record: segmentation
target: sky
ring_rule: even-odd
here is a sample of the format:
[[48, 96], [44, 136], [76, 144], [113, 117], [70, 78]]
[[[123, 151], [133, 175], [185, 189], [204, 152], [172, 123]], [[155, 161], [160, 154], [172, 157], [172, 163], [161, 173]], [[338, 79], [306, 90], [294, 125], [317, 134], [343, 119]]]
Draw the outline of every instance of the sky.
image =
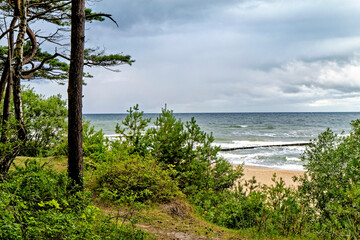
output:
[[[122, 113], [135, 104], [139, 104], [141, 110], [148, 112], [159, 112], [164, 105], [176, 112], [299, 112], [360, 111], [360, 1], [356, 0], [210, 0], [103, 0], [88, 2], [88, 6], [94, 10], [111, 14], [119, 26], [108, 20], [106, 22], [86, 24], [86, 47], [99, 47], [109, 53], [118, 53], [129, 54], [136, 62], [131, 66], [122, 65], [117, 67], [119, 73], [101, 68], [87, 69], [95, 78], [86, 80], [87, 84], [84, 88], [83, 113]], [[47, 95], [61, 93], [66, 99], [66, 87], [43, 81], [33, 81], [31, 84], [37, 92]]]

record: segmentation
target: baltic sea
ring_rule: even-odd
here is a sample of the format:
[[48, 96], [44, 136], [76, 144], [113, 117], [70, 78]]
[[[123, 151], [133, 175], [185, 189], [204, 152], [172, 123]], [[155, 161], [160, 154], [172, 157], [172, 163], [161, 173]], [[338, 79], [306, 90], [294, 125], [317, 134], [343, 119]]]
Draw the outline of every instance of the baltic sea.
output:
[[[322, 132], [329, 128], [338, 134], [345, 135], [349, 133], [350, 129], [350, 122], [360, 117], [360, 113], [335, 113], [330, 113], [174, 113], [175, 116], [185, 122], [194, 117], [202, 130], [208, 133], [212, 132], [215, 139], [214, 144], [223, 148], [230, 148], [248, 146], [255, 146], [300, 143], [305, 143], [315, 138]], [[303, 163], [300, 159], [301, 154], [305, 151], [305, 146], [294, 146], [292, 147], [281, 147], [259, 148], [244, 150], [238, 150], [227, 152], [220, 152], [219, 155], [224, 157], [234, 164], [242, 164], [250, 166], [255, 166], [291, 170], [303, 170]], [[114, 131], [116, 123], [120, 124], [127, 114], [84, 114], [85, 120], [89, 120], [96, 130], [102, 129], [105, 134], [110, 138], [116, 136]], [[159, 114], [145, 114], [146, 119], [150, 117], [153, 122]]]

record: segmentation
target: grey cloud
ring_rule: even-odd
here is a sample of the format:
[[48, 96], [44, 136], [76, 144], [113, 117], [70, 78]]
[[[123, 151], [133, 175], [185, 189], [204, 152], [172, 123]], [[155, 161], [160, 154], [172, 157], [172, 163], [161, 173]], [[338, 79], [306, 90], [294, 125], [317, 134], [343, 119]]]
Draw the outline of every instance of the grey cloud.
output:
[[182, 24], [197, 21], [212, 13], [217, 9], [222, 7], [231, 5], [242, 1], [238, 0], [229, 0], [225, 1], [211, 0], [165, 0], [119, 0], [117, 1], [103, 1], [101, 4], [92, 6], [97, 10], [107, 11], [113, 15], [119, 22], [120, 29], [128, 29], [138, 24], [147, 26], [155, 24], [155, 25], [162, 24], [169, 22], [177, 24]]
[[323, 110], [324, 103], [331, 103], [333, 98], [338, 102], [350, 103], [356, 99], [360, 86], [356, 76], [360, 76], [360, 66], [357, 54], [360, 54], [360, 28], [355, 27], [360, 21], [360, 4], [354, 0], [274, 0], [270, 1], [168, 0], [104, 0], [94, 5], [95, 10], [111, 13], [121, 26], [118, 30], [113, 24], [100, 23], [88, 25], [87, 46], [104, 46], [108, 53], [123, 52], [131, 55], [137, 62], [131, 67], [120, 66], [121, 73], [108, 72], [101, 69], [91, 70], [95, 78], [85, 87], [84, 112], [125, 112], [129, 106], [139, 102], [145, 111], [157, 111], [166, 103], [176, 111], [188, 112], [211, 111], [304, 111], [316, 109]]
[[[133, 39], [142, 38], [152, 42], [151, 36], [163, 35], [164, 42], [174, 37], [178, 38], [177, 42], [174, 47], [186, 47], [195, 37], [195, 45], [201, 49], [202, 45], [214, 44], [214, 48], [226, 48], [234, 52], [225, 57], [231, 58], [237, 51], [240, 56], [235, 58], [241, 64], [246, 64], [250, 66], [268, 68], [272, 66], [280, 65], [287, 61], [295, 59], [299, 60], [312, 60], [316, 58], [344, 57], [355, 50], [360, 50], [360, 42], [350, 40], [360, 35], [360, 28], [354, 28], [354, 22], [360, 22], [359, 6], [352, 1], [343, 1], [340, 7], [338, 1], [297, 1], [293, 0], [285, 1], [217, 1], [213, 0], [209, 1], [203, 0], [192, 1], [188, 0], [166, 1], [155, 0], [151, 1], [123, 1], [103, 1], [102, 7], [110, 11], [115, 11], [114, 17], [125, 18], [120, 23], [120, 30], [117, 35], [121, 38], [128, 36]], [[98, 26], [97, 32], [107, 27], [102, 24]], [[113, 25], [109, 26], [116, 32]]]

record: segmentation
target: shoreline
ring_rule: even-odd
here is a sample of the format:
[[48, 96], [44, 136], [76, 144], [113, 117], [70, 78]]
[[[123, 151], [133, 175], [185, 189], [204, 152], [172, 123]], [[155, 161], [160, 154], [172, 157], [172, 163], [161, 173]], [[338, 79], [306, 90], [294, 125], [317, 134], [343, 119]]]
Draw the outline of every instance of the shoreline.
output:
[[295, 170], [291, 170], [275, 169], [263, 167], [253, 166], [248, 166], [244, 165], [243, 167], [243, 171], [244, 175], [242, 178], [244, 180], [249, 180], [253, 178], [254, 175], [258, 183], [269, 185], [273, 185], [272, 178], [274, 173], [276, 173], [278, 179], [281, 177], [284, 181], [286, 186], [292, 186], [296, 187], [298, 184], [293, 182], [292, 177], [295, 176], [302, 176], [305, 172], [306, 171]]

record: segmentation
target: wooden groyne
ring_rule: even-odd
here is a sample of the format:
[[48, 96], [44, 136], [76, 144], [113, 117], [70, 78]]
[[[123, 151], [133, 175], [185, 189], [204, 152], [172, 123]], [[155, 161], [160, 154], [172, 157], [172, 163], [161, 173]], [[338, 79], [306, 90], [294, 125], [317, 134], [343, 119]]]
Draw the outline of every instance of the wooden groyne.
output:
[[292, 143], [290, 144], [285, 144], [269, 145], [251, 146], [244, 147], [240, 147], [230, 148], [220, 149], [220, 151], [226, 151], [243, 150], [250, 149], [261, 148], [278, 147], [283, 147], [300, 146], [306, 146], [310, 144], [311, 143]]

